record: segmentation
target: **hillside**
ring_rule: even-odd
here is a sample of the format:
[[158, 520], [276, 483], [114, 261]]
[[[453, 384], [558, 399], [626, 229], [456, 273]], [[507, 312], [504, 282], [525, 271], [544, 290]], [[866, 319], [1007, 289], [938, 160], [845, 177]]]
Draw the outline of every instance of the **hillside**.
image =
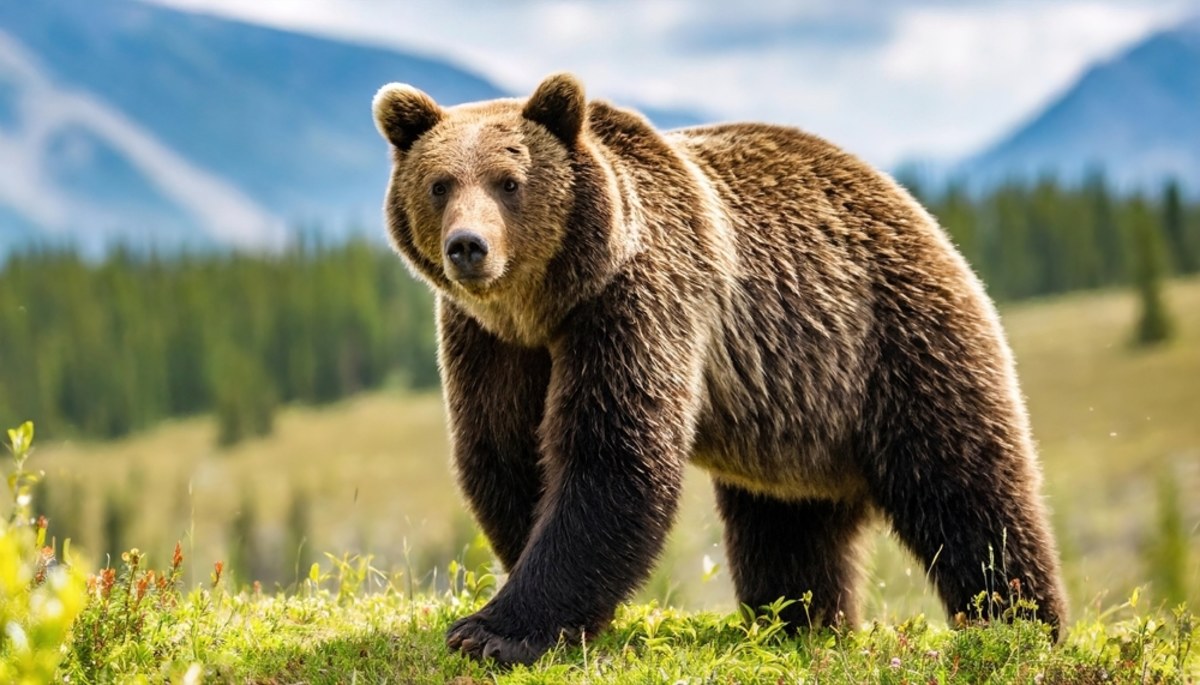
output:
[[960, 165], [955, 172], [976, 187], [986, 187], [1010, 179], [1033, 180], [1042, 175], [1054, 175], [1074, 183], [1101, 168], [1119, 188], [1157, 191], [1163, 180], [1174, 177], [1193, 193], [1200, 192], [1200, 137], [1197, 133], [1197, 119], [1200, 114], [1200, 16], [1178, 26], [1152, 35], [1112, 59], [1092, 66], [1068, 89], [1008, 135]]

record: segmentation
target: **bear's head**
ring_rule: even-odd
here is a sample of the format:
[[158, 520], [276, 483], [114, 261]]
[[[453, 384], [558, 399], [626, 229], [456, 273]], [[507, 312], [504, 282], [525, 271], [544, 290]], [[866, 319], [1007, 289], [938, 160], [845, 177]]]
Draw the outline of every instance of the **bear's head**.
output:
[[572, 76], [561, 74], [546, 78], [527, 101], [507, 99], [442, 108], [430, 96], [407, 84], [389, 84], [380, 90], [372, 103], [376, 126], [393, 148], [394, 166], [386, 205], [389, 233], [395, 247], [419, 275], [457, 300], [479, 304], [529, 295], [529, 284], [541, 281], [551, 260], [559, 252], [574, 203], [575, 174], [571, 165], [586, 124], [587, 105], [582, 87]]

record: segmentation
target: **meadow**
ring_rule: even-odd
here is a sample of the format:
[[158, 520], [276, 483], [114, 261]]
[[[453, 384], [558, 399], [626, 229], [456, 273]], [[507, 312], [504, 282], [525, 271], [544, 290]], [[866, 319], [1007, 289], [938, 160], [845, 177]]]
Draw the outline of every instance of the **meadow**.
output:
[[[456, 558], [473, 567], [487, 558], [453, 483], [439, 395], [383, 389], [322, 407], [288, 406], [278, 414], [274, 434], [223, 449], [216, 446], [214, 421], [203, 417], [167, 421], [131, 437], [111, 442], [42, 442], [36, 458], [49, 477], [38, 497], [56, 532], [101, 567], [114, 561], [103, 550], [139, 547], [154, 564], [169, 558], [176, 541], [182, 541], [189, 564], [183, 570], [187, 584], [207, 579], [214, 561], [223, 560], [243, 576], [230, 583], [260, 581], [266, 590], [300, 587], [314, 561], [332, 569], [328, 554], [370, 556], [372, 567], [405, 575], [413, 586], [446, 589], [445, 564]], [[1093, 615], [1122, 602], [1139, 586], [1149, 602], [1200, 601], [1200, 449], [1200, 279], [1171, 281], [1165, 298], [1178, 326], [1177, 336], [1167, 344], [1137, 351], [1128, 344], [1136, 307], [1133, 294], [1102, 290], [1027, 301], [1002, 308], [1003, 320], [1014, 348], [1044, 467], [1046, 498], [1052, 510], [1075, 616]], [[705, 475], [692, 469], [684, 492], [685, 501], [663, 560], [640, 599], [692, 610], [730, 610], [735, 607], [722, 556], [721, 532]], [[899, 623], [923, 612], [938, 624], [943, 614], [925, 583], [924, 572], [881, 528], [870, 561], [865, 617]], [[111, 547], [114, 530], [121, 544]]]

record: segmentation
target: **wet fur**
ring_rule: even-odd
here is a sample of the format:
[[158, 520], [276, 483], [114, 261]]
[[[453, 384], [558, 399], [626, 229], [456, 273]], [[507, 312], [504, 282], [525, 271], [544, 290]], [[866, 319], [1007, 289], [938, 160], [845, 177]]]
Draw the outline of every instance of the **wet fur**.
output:
[[[395, 147], [396, 166], [386, 208], [392, 240], [409, 266], [437, 292], [440, 354], [458, 481], [509, 576], [505, 586], [482, 611], [459, 622], [449, 631], [450, 646], [504, 661], [532, 661], [558, 639], [600, 630], [649, 573], [675, 515], [684, 464], [690, 460], [712, 473], [738, 599], [752, 607], [813, 591], [808, 615], [797, 605], [784, 614], [792, 622], [855, 622], [860, 539], [866, 522], [881, 515], [926, 566], [951, 616], [965, 611], [988, 583], [979, 567], [993, 552], [1004, 577], [1039, 605], [1038, 616], [1057, 626], [1065, 610], [1055, 547], [1039, 495], [1040, 477], [1013, 363], [995, 313], [978, 281], [932, 219], [892, 180], [818, 138], [787, 128], [742, 123], [658, 133], [641, 116], [598, 101], [587, 103], [587, 123], [571, 123], [570, 77], [556, 77], [528, 102], [502, 101], [415, 115], [436, 121], [407, 148]], [[422, 193], [429, 170], [475, 158], [461, 145], [464, 127], [495, 128], [528, 151], [528, 173], [543, 175], [518, 210], [499, 219], [510, 270], [489, 293], [470, 293], [446, 279], [436, 258], [437, 232], [445, 227]]]

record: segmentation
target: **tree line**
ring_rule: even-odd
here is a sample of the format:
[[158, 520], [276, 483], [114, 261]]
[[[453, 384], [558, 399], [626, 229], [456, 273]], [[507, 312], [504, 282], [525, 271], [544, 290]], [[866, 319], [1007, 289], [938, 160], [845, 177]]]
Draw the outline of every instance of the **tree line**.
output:
[[[269, 432], [276, 407], [282, 403], [325, 403], [384, 384], [418, 389], [437, 385], [432, 301], [424, 285], [414, 281], [391, 252], [363, 240], [333, 246], [302, 244], [275, 255], [213, 254], [162, 257], [118, 249], [96, 264], [68, 250], [36, 250], [11, 256], [0, 272], [0, 418], [34, 420], [44, 435], [115, 438], [171, 417], [215, 411], [221, 444]], [[1143, 293], [1144, 307], [1162, 309], [1156, 283], [1164, 274], [1191, 274], [1200, 270], [1200, 204], [1187, 201], [1177, 184], [1168, 183], [1157, 197], [1116, 195], [1098, 175], [1076, 188], [1046, 180], [1030, 186], [1011, 184], [979, 196], [955, 181], [933, 193], [913, 187], [999, 300], [1010, 301], [1074, 290], [1133, 284]], [[1149, 335], [1165, 335], [1169, 328], [1162, 310], [1146, 326]]]
[[273, 412], [278, 403], [325, 403], [386, 384], [418, 388], [437, 384], [432, 303], [425, 287], [414, 281], [391, 253], [360, 240], [333, 247], [300, 246], [278, 255], [211, 254], [162, 257], [116, 250], [100, 263], [91, 263], [71, 251], [43, 250], [12, 256], [0, 273], [0, 416], [34, 419], [42, 435], [114, 438], [151, 425], [164, 418], [216, 411], [222, 444], [269, 431]]
[[1114, 194], [1102, 175], [1094, 174], [1077, 187], [1064, 186], [1049, 177], [1033, 185], [1013, 183], [1003, 185], [982, 196], [970, 193], [964, 181], [952, 181], [935, 192], [923, 192], [919, 183], [908, 183], [930, 211], [934, 214], [987, 286], [990, 296], [1002, 302], [1078, 290], [1132, 284], [1139, 268], [1138, 259], [1150, 259], [1163, 274], [1187, 275], [1200, 271], [1200, 204], [1187, 201], [1178, 182], [1167, 182], [1157, 196]]

